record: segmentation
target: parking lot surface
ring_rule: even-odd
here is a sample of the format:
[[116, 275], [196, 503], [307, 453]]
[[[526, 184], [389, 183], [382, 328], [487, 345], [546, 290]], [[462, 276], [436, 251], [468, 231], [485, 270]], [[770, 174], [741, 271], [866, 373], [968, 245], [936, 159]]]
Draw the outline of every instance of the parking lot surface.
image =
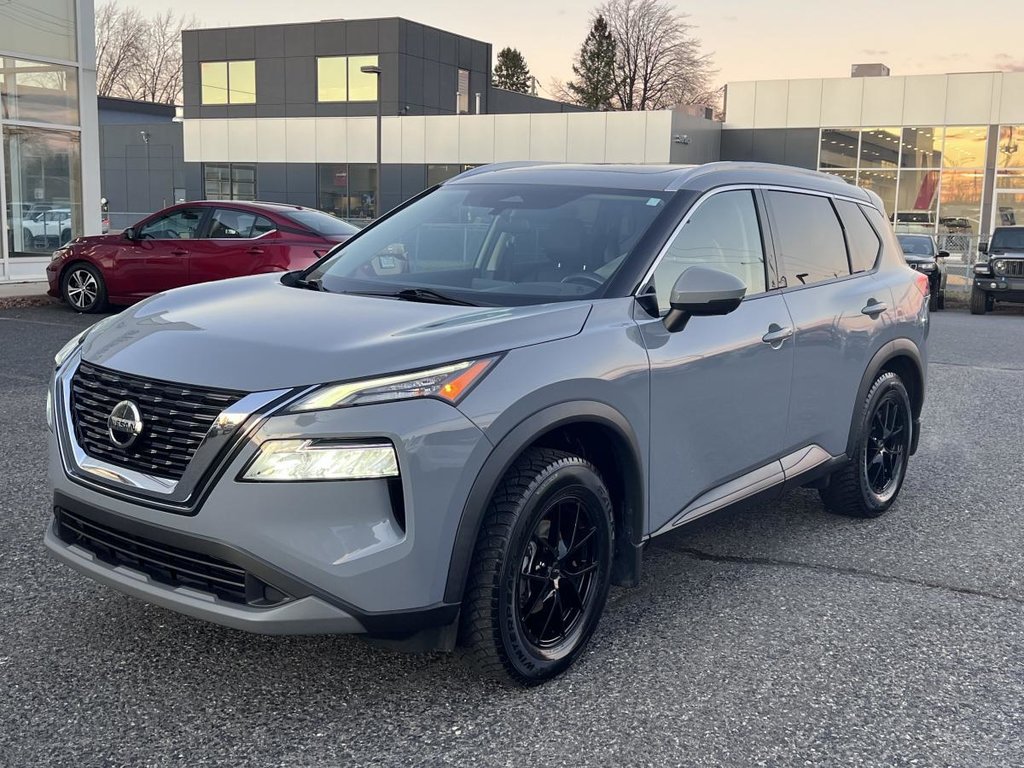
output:
[[825, 515], [813, 490], [792, 493], [776, 504], [722, 514], [651, 543], [640, 589], [613, 591], [608, 609], [582, 663], [551, 684], [528, 690], [506, 690], [478, 681], [454, 656], [404, 655], [374, 648], [352, 637], [259, 637], [202, 623], [137, 601], [86, 580], [46, 557], [40, 538], [51, 514], [45, 479], [45, 387], [55, 350], [94, 319], [53, 306], [0, 310], [0, 766], [540, 765], [912, 765], [1003, 766], [1024, 764], [1024, 425], [1024, 313], [1010, 309], [978, 318], [961, 311], [933, 314], [929, 387], [922, 440], [898, 504], [879, 521], [855, 521]]

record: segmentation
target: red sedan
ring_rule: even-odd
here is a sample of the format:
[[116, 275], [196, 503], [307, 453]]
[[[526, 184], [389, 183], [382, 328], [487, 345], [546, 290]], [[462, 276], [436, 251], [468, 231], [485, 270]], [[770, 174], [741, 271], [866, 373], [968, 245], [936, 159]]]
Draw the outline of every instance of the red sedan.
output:
[[358, 231], [356, 227], [319, 210], [276, 203], [221, 201], [197, 201], [172, 206], [117, 234], [80, 237], [57, 250], [47, 269], [50, 295], [62, 299], [75, 310], [88, 313], [102, 311], [108, 304], [128, 305], [154, 294], [180, 286], [247, 275], [305, 268]]

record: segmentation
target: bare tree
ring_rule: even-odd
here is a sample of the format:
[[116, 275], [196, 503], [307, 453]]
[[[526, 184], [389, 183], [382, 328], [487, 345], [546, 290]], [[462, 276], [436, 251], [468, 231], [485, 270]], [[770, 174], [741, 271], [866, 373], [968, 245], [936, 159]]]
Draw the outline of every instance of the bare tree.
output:
[[176, 103], [180, 101], [182, 88], [181, 31], [195, 24], [195, 19], [178, 16], [170, 10], [145, 19], [135, 8], [121, 8], [113, 2], [108, 2], [97, 9], [97, 48], [98, 92], [102, 96], [112, 96], [163, 103]]
[[676, 12], [674, 6], [662, 0], [607, 0], [594, 13], [605, 18], [616, 45], [616, 80], [614, 106], [623, 110], [642, 110], [670, 108], [677, 105], [697, 103], [712, 92], [710, 82], [715, 73], [710, 54], [702, 54], [700, 42], [693, 33], [694, 27], [686, 21], [687, 16]]

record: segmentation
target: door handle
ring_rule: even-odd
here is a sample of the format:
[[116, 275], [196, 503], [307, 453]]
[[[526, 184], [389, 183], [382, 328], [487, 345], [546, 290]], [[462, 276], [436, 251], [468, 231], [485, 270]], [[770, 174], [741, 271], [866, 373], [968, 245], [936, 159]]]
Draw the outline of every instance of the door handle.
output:
[[886, 311], [888, 308], [886, 303], [877, 301], [874, 299], [869, 299], [867, 305], [861, 310], [862, 314], [872, 317], [876, 317]]
[[177, 249], [170, 251], [171, 255], [176, 256], [183, 256], [188, 255], [189, 252], [186, 250]]
[[785, 341], [794, 335], [793, 327], [783, 327], [773, 322], [769, 327], [768, 331], [762, 338], [763, 342], [770, 345], [774, 349], [780, 348]]
[[247, 251], [248, 254], [253, 255], [261, 255], [265, 252], [262, 248], [256, 247], [250, 247]]

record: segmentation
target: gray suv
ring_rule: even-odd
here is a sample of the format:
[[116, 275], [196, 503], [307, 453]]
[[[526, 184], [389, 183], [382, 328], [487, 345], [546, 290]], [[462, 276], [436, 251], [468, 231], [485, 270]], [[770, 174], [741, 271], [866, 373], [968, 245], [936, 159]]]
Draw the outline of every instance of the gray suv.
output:
[[367, 228], [306, 271], [195, 285], [152, 297], [74, 338], [58, 355], [48, 406], [54, 515], [44, 541], [56, 558], [98, 581], [157, 605], [228, 626], [264, 633], [354, 633], [411, 649], [462, 649], [488, 675], [521, 685], [539, 682], [563, 671], [579, 657], [602, 615], [610, 585], [637, 586], [645, 543], [740, 501], [772, 501], [790, 487], [817, 487], [827, 510], [874, 518], [894, 503], [917, 445], [925, 387], [928, 283], [906, 265], [877, 197], [831, 176], [782, 167], [724, 163], [696, 167], [507, 165], [472, 170], [420, 195]]

